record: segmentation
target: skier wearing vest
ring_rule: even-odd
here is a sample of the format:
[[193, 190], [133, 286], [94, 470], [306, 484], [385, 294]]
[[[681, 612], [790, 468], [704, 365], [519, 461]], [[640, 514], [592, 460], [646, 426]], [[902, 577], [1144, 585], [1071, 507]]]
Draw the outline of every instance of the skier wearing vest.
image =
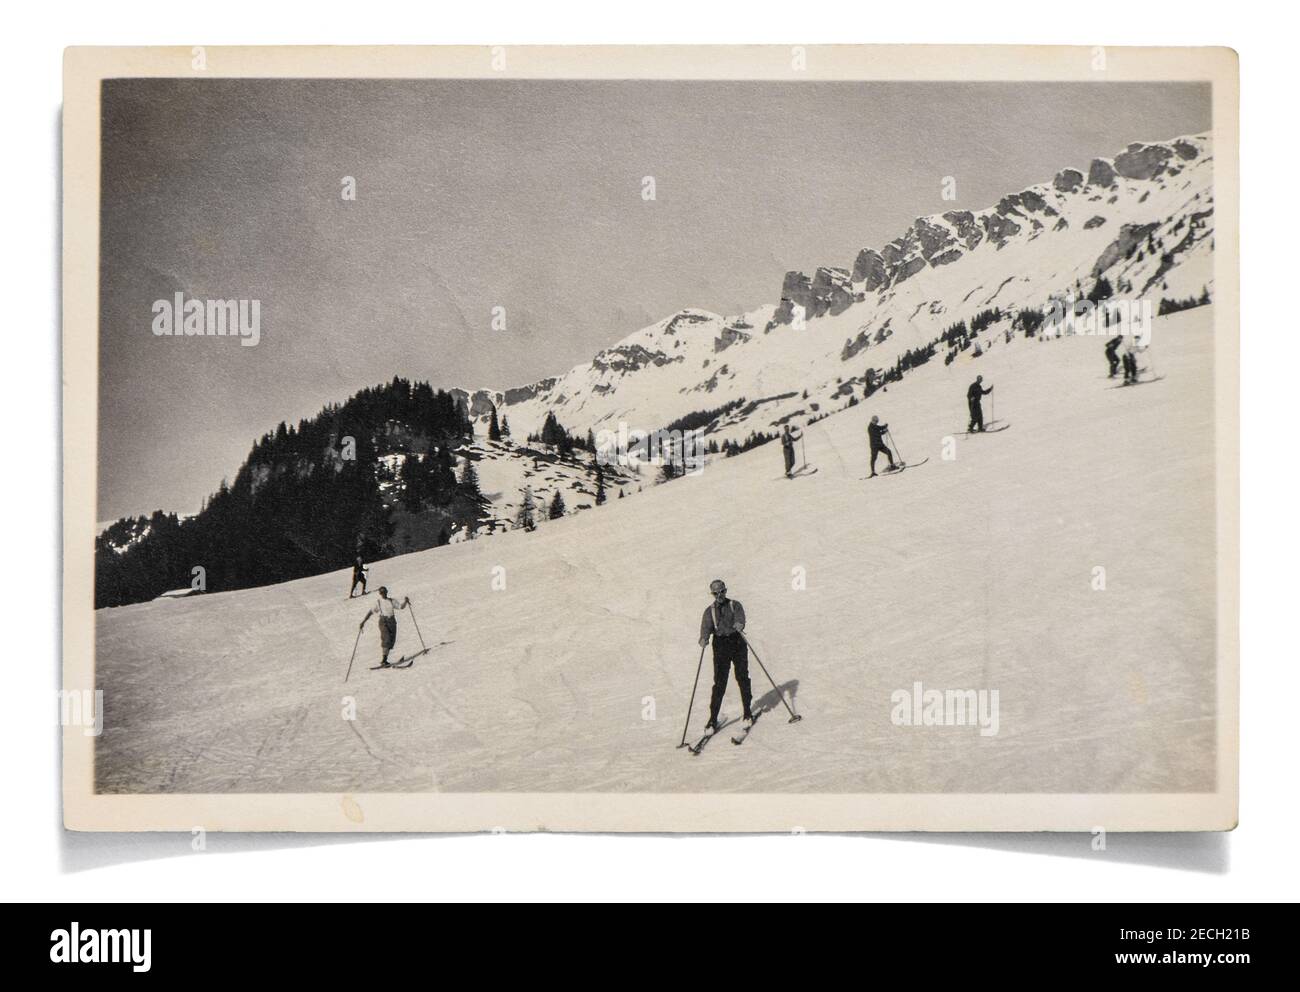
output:
[[742, 634], [745, 624], [745, 614], [742, 606], [738, 601], [727, 599], [725, 582], [716, 578], [709, 586], [714, 602], [704, 611], [701, 622], [699, 643], [702, 648], [707, 645], [712, 636], [714, 677], [708, 722], [705, 728], [706, 733], [717, 732], [720, 707], [726, 691], [729, 672], [734, 665], [742, 702], [745, 727], [753, 723], [751, 686], [748, 671], [748, 646]]
[[349, 599], [354, 598], [357, 584], [361, 584], [361, 596], [366, 595], [367, 570], [364, 565], [362, 557], [358, 556], [352, 570], [352, 581], [349, 595]]
[[389, 598], [387, 587], [381, 586], [378, 591], [379, 598], [375, 605], [364, 617], [359, 628], [363, 630], [370, 616], [377, 614], [382, 653], [380, 667], [388, 667], [388, 656], [394, 645], [397, 634], [397, 622], [395, 614], [396, 609], [406, 609], [410, 603], [409, 596], [400, 604]]
[[793, 432], [788, 424], [783, 427], [781, 438], [784, 460], [786, 478], [792, 478], [793, 469], [795, 462], [795, 453], [794, 442], [802, 437], [801, 433]]
[[877, 455], [881, 453], [885, 454], [889, 461], [889, 467], [892, 471], [897, 468], [892, 453], [884, 438], [890, 427], [886, 424], [880, 424], [878, 416], [872, 415], [868, 430], [871, 452], [871, 477], [875, 477], [877, 473], [875, 468]]
[[1130, 338], [1130, 342], [1126, 348], [1123, 361], [1124, 369], [1124, 384], [1135, 384], [1139, 382], [1140, 374], [1139, 359], [1143, 357], [1147, 347], [1141, 335], [1135, 333]]
[[970, 422], [967, 432], [984, 431], [984, 426], [981, 401], [983, 396], [993, 392], [993, 386], [985, 390], [982, 386], [982, 375], [979, 375], [968, 389], [967, 394], [970, 417]]

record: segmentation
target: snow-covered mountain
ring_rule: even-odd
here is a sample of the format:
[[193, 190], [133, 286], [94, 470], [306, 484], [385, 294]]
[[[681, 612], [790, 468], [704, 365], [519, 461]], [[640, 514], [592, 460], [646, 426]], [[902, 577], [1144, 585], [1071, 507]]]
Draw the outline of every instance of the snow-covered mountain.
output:
[[1117, 299], [1180, 300], [1213, 291], [1213, 158], [1209, 135], [1201, 134], [1160, 142], [1131, 144], [1112, 159], [1096, 159], [1085, 168], [1066, 168], [1047, 181], [1010, 194], [983, 210], [955, 209], [917, 219], [901, 236], [879, 249], [864, 247], [848, 265], [787, 274], [774, 300], [735, 317], [688, 308], [639, 331], [564, 374], [506, 390], [456, 390], [476, 417], [485, 417], [494, 403], [520, 430], [536, 431], [549, 410], [570, 430], [657, 429], [684, 415], [746, 400], [711, 428], [708, 436], [721, 443], [792, 420], [804, 421], [843, 405], [848, 394], [864, 383], [868, 369], [886, 370], [907, 350], [928, 345], [950, 325], [995, 307], [1000, 315], [983, 332], [990, 337], [1008, 327], [1018, 309], [1040, 311], [1054, 298], [1085, 295], [1104, 277]]

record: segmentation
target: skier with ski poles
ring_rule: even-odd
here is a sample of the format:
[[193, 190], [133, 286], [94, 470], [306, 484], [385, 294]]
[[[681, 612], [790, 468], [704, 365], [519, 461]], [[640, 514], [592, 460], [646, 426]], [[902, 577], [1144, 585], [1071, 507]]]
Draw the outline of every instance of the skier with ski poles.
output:
[[396, 609], [405, 609], [409, 607], [410, 601], [408, 596], [399, 604], [388, 596], [388, 589], [382, 585], [378, 591], [379, 598], [374, 607], [365, 614], [358, 631], [363, 630], [371, 615], [377, 615], [380, 635], [382, 656], [379, 667], [391, 667], [388, 662], [388, 656], [395, 643], [397, 632], [397, 619], [395, 615]]
[[868, 429], [868, 433], [871, 452], [871, 472], [870, 477], [875, 477], [877, 473], [875, 468], [877, 455], [883, 453], [889, 459], [889, 470], [896, 470], [898, 466], [895, 461], [891, 450], [885, 440], [885, 436], [889, 429], [888, 424], [881, 424], [877, 415], [872, 415]]
[[710, 703], [709, 720], [705, 727], [705, 735], [717, 732], [720, 707], [726, 692], [729, 671], [734, 667], [743, 707], [743, 718], [746, 727], [752, 725], [754, 719], [751, 708], [752, 695], [748, 669], [748, 646], [742, 634], [747, 618], [740, 602], [728, 598], [725, 582], [716, 578], [708, 587], [714, 600], [704, 611], [701, 621], [699, 643], [703, 649], [712, 637], [714, 678]]
[[802, 432], [793, 431], [787, 423], [783, 428], [781, 438], [781, 443], [783, 451], [786, 478], [792, 478], [795, 461], [795, 453], [794, 442], [802, 439]]
[[1131, 335], [1130, 343], [1126, 351], [1125, 357], [1126, 375], [1125, 381], [1129, 384], [1137, 384], [1140, 380], [1141, 373], [1151, 371], [1154, 379], [1149, 343], [1149, 331], [1144, 333], [1140, 330], [1135, 330]]
[[349, 599], [354, 598], [357, 584], [361, 584], [361, 594], [363, 597], [366, 593], [367, 574], [368, 570], [364, 565], [362, 557], [358, 555], [352, 570], [352, 579], [349, 596]]
[[982, 396], [987, 395], [993, 392], [993, 386], [986, 389], [982, 387], [982, 375], [978, 375], [976, 379], [968, 388], [967, 395], [970, 417], [970, 422], [968, 428], [968, 433], [985, 430], [982, 409]]
[[1105, 349], [1105, 353], [1109, 367], [1109, 373], [1108, 378], [1114, 378], [1119, 370], [1121, 362], [1118, 351], [1123, 342], [1123, 335], [1117, 335], [1108, 341]]
[[1124, 370], [1124, 377], [1123, 384], [1128, 385], [1138, 383], [1140, 374], [1139, 364], [1139, 358], [1146, 350], [1145, 344], [1140, 334], [1134, 333], [1131, 337], [1123, 358]]

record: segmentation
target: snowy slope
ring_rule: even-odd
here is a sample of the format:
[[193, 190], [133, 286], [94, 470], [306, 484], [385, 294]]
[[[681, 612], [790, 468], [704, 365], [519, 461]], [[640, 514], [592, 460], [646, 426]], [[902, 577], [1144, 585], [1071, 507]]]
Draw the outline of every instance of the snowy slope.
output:
[[[782, 396], [711, 435], [720, 442], [842, 406], [847, 387], [861, 385], [867, 368], [888, 369], [903, 351], [929, 343], [950, 325], [992, 307], [1042, 309], [1054, 297], [1086, 294], [1101, 275], [1113, 285], [1116, 299], [1181, 299], [1212, 290], [1213, 155], [1207, 134], [1132, 145], [1112, 159], [1099, 159], [1081, 169], [1064, 169], [1050, 180], [1015, 193], [982, 210], [957, 209], [917, 219], [904, 234], [879, 251], [867, 247], [842, 267], [821, 268], [811, 277], [791, 272], [770, 303], [731, 318], [689, 308], [639, 331], [565, 374], [515, 389], [462, 391], [476, 416], [486, 415], [491, 402], [508, 415], [517, 433], [537, 430], [549, 410], [570, 430], [616, 430], [620, 421], [650, 432], [681, 416], [741, 398], [753, 401]], [[807, 317], [802, 329], [791, 322], [791, 306], [798, 303]], [[1146, 236], [1160, 248], [1149, 252]]]
[[[492, 529], [511, 527], [516, 521], [525, 490], [531, 494], [537, 509], [536, 522], [539, 526], [547, 523], [546, 510], [557, 491], [561, 496], [568, 514], [595, 508], [596, 484], [592, 455], [579, 451], [574, 459], [562, 459], [547, 445], [516, 445], [508, 441], [497, 441], [481, 438], [473, 444], [462, 447], [457, 454], [473, 459], [483, 493], [491, 502]], [[612, 465], [605, 467], [606, 499], [617, 499], [621, 490], [627, 495], [635, 493], [642, 480], [634, 473]], [[647, 475], [645, 485], [655, 481]]]
[[[342, 682], [364, 605], [347, 601], [345, 571], [263, 588], [97, 612], [97, 684], [104, 690], [105, 730], [96, 743], [96, 780], [101, 791], [164, 792], [410, 790], [479, 791], [1198, 791], [1213, 787], [1214, 631], [1211, 368], [1213, 307], [1202, 307], [1157, 320], [1152, 355], [1164, 381], [1129, 389], [1110, 388], [1097, 338], [998, 341], [978, 362], [930, 363], [868, 402], [810, 427], [806, 451], [818, 474], [786, 482], [775, 447], [712, 461], [702, 473], [543, 527], [379, 562], [371, 579], [413, 599], [425, 640], [441, 645], [406, 671], [369, 671], [378, 654], [373, 626], [365, 631], [349, 683]], [[806, 719], [794, 726], [770, 712], [742, 748], [717, 738], [697, 759], [677, 748], [697, 662], [696, 630], [713, 577], [722, 576], [749, 611], [752, 642]], [[1000, 731], [986, 738], [970, 727], [912, 728], [892, 724], [890, 695], [919, 681], [928, 687], [1000, 690]], [[977, 370], [996, 386], [996, 414], [1013, 424], [1005, 433], [955, 439], [957, 460], [941, 459], [943, 439], [965, 426], [964, 389]], [[890, 423], [906, 458], [929, 463], [865, 483], [864, 425], [873, 411]], [[399, 651], [417, 644], [409, 614], [400, 614]], [[1089, 586], [1097, 565], [1107, 569], [1107, 591]], [[340, 717], [345, 695], [356, 700], [356, 720]], [[806, 569], [807, 589], [791, 588], [795, 568]], [[754, 664], [757, 693], [771, 690]], [[723, 708], [739, 712], [734, 685]]]

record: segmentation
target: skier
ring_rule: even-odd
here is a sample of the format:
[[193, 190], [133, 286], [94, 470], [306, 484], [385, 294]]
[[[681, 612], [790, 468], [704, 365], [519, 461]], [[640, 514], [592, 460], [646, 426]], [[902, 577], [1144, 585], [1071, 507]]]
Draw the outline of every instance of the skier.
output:
[[794, 442], [802, 438], [802, 434], [798, 431], [793, 432], [788, 424], [783, 427], [781, 442], [783, 452], [786, 478], [792, 478], [795, 459]]
[[967, 395], [970, 417], [970, 422], [967, 432], [984, 431], [984, 425], [981, 400], [983, 395], [987, 395], [993, 391], [993, 386], [986, 389], [982, 388], [982, 375], [978, 375], [976, 379], [968, 388]]
[[356, 586], [360, 583], [363, 597], [366, 593], [366, 585], [367, 581], [366, 576], [368, 570], [364, 566], [362, 557], [358, 555], [352, 570], [352, 578], [349, 596], [349, 599], [354, 598]]
[[1124, 384], [1137, 384], [1139, 380], [1139, 357], [1146, 349], [1139, 335], [1135, 334], [1131, 338], [1131, 342], [1126, 349], [1123, 357], [1124, 371]]
[[1121, 363], [1118, 353], [1119, 348], [1123, 342], [1123, 335], [1118, 335], [1108, 341], [1105, 351], [1109, 366], [1109, 378], [1114, 378], [1116, 375]]
[[389, 667], [388, 656], [394, 645], [397, 634], [397, 619], [395, 615], [396, 609], [406, 609], [409, 605], [410, 601], [408, 596], [399, 604], [389, 598], [387, 587], [381, 586], [378, 591], [379, 598], [375, 605], [365, 616], [361, 622], [359, 629], [363, 630], [370, 616], [377, 614], [382, 653], [380, 667]]
[[880, 424], [878, 416], [872, 415], [868, 430], [871, 453], [871, 477], [875, 477], [877, 473], [875, 468], [877, 455], [881, 453], [885, 454], [889, 461], [889, 469], [894, 470], [898, 468], [891, 451], [884, 438], [889, 429], [888, 424]]
[[746, 620], [742, 605], [737, 601], [728, 599], [725, 583], [716, 578], [709, 587], [714, 602], [704, 610], [701, 622], [699, 643], [702, 648], [706, 646], [712, 635], [714, 679], [710, 705], [709, 720], [705, 728], [706, 734], [717, 732], [720, 707], [725, 694], [730, 669], [734, 665], [742, 702], [744, 726], [748, 727], [753, 724], [751, 686], [748, 671], [748, 646], [742, 635]]

